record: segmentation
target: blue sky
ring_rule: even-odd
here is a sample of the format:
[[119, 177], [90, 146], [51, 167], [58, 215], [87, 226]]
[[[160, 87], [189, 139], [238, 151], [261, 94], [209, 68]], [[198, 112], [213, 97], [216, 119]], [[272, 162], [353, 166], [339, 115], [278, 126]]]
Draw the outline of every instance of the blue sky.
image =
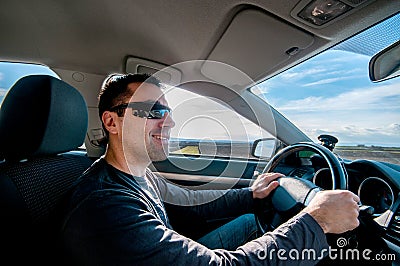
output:
[[369, 57], [344, 51], [333, 50], [315, 57], [305, 64], [300, 65], [259, 85], [261, 96], [316, 141], [319, 134], [331, 134], [337, 136], [342, 145], [356, 145], [360, 144], [386, 146], [400, 146], [400, 78], [394, 79], [379, 83], [373, 83], [369, 80], [368, 71]]

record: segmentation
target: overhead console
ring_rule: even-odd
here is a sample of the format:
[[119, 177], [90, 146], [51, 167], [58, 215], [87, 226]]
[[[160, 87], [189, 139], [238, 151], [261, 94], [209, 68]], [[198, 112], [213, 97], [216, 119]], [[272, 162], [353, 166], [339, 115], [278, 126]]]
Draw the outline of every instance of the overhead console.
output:
[[301, 0], [291, 12], [291, 16], [296, 19], [303, 23], [315, 28], [322, 28], [327, 26], [334, 22], [347, 16], [354, 12], [358, 9], [374, 1], [375, 0]]

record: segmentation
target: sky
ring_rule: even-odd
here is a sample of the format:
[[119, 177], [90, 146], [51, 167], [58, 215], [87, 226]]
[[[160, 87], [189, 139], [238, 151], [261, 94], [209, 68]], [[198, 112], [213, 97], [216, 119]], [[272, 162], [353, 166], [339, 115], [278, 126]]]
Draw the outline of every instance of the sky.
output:
[[339, 138], [339, 144], [346, 145], [357, 145], [361, 144], [368, 145], [400, 147], [400, 78], [393, 79], [378, 83], [374, 83], [369, 80], [368, 71], [369, 56], [356, 54], [351, 52], [334, 50], [315, 57], [305, 64], [300, 65], [259, 85], [253, 92], [262, 97], [306, 133], [316, 141], [319, 134], [330, 134]]

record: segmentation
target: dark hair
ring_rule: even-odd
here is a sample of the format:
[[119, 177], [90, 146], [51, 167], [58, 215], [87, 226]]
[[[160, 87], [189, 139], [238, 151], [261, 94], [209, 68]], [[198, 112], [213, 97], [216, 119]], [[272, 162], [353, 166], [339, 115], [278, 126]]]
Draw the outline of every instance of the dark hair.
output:
[[[145, 82], [156, 85], [157, 87], [161, 87], [160, 80], [153, 76], [149, 74], [145, 74], [141, 73], [133, 74], [127, 73], [129, 74], [112, 74], [107, 77], [104, 82], [99, 93], [98, 100], [98, 108], [100, 120], [102, 121], [102, 114], [106, 111], [115, 106], [120, 104], [125, 103], [126, 99], [132, 97], [132, 92], [127, 89], [129, 84], [138, 82], [141, 83]], [[102, 123], [103, 129], [108, 137], [108, 131], [104, 127], [103, 121]]]
[[156, 85], [157, 87], [161, 87], [160, 82], [157, 78], [148, 74], [129, 74], [112, 74], [107, 77], [104, 82], [100, 91], [98, 98], [99, 102], [98, 103], [99, 114], [100, 118], [104, 112], [115, 106], [119, 104], [125, 103], [124, 101], [132, 96], [132, 92], [127, 89], [129, 84], [138, 82], [141, 83], [145, 82]]

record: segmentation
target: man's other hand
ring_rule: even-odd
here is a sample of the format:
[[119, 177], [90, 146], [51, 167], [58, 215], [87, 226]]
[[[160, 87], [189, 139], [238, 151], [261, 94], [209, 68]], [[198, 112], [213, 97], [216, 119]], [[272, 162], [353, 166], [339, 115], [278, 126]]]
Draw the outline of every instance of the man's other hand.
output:
[[256, 199], [262, 199], [268, 196], [275, 188], [279, 186], [279, 182], [274, 180], [278, 178], [282, 177], [285, 175], [278, 173], [265, 173], [259, 175], [254, 182], [251, 187], [251, 189], [253, 193], [253, 198]]

